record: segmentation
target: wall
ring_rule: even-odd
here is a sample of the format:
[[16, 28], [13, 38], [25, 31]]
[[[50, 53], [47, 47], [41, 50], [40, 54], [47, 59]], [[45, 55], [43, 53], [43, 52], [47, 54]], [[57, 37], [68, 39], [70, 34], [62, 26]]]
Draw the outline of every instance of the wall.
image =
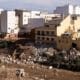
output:
[[29, 19], [28, 20], [28, 27], [32, 27], [33, 28], [37, 27], [44, 26], [45, 20], [42, 18], [31, 18]]
[[1, 31], [7, 33], [11, 34], [11, 33], [13, 34], [17, 34], [19, 31], [18, 21], [18, 17], [16, 17], [15, 12], [16, 11], [4, 11], [1, 15]]
[[2, 11], [1, 18], [1, 32], [7, 33], [7, 12], [5, 10], [3, 13]]
[[72, 40], [70, 36], [60, 36], [62, 37], [57, 37], [57, 48], [61, 50], [69, 50], [71, 48], [72, 44]]
[[57, 7], [54, 11], [55, 14], [65, 14], [65, 15], [69, 14], [68, 10], [69, 12], [69, 6], [68, 5], [64, 5], [64, 6]]
[[73, 29], [73, 26], [71, 24], [71, 20], [70, 15], [66, 17], [60, 24], [60, 26], [57, 26], [57, 36], [61, 36], [64, 32], [65, 34], [65, 30], [66, 32], [70, 26], [71, 29]]

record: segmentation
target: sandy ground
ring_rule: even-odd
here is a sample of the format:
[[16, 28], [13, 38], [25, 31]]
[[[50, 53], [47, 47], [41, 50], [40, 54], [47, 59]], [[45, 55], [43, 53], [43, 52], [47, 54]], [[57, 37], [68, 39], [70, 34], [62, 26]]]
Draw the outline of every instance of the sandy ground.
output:
[[[1, 64], [0, 67], [0, 80], [80, 80], [80, 72], [75, 72], [59, 69], [54, 69], [56, 68], [50, 69], [48, 67], [37, 64], [33, 64], [27, 63], [29, 64]], [[16, 74], [16, 69], [21, 69], [21, 68], [25, 70], [25, 77], [17, 77]]]

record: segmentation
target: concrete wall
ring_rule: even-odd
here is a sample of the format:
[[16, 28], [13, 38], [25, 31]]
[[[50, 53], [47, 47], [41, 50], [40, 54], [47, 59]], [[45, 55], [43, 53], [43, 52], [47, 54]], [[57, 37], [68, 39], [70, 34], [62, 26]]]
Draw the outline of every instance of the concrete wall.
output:
[[46, 19], [40, 18], [30, 18], [28, 21], [28, 27], [32, 27], [33, 28], [37, 27], [44, 26], [45, 20]]
[[6, 33], [7, 33], [7, 12], [5, 10], [3, 13], [2, 11], [1, 18], [1, 32]]
[[16, 17], [15, 12], [16, 11], [4, 11], [3, 13], [2, 11], [1, 18], [1, 32], [7, 33], [9, 34], [13, 33], [11, 34], [17, 34], [19, 31], [18, 21], [18, 17]]
[[71, 27], [71, 30], [73, 28], [71, 24], [71, 20], [70, 15], [68, 16], [63, 20], [62, 21], [60, 24], [60, 26], [57, 26], [57, 36], [61, 36], [64, 32], [65, 34], [65, 30], [66, 32], [68, 28]]
[[5, 10], [1, 9], [0, 9], [0, 33], [1, 31], [1, 13]]
[[55, 14], [69, 14], [69, 6], [68, 5], [64, 5], [64, 6], [57, 7], [54, 11]]

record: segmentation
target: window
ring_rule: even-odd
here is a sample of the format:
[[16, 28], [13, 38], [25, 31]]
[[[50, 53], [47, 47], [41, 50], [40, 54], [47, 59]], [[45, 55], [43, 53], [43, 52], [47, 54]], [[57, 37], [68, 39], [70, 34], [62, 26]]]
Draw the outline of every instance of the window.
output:
[[18, 27], [14, 28], [17, 29], [18, 29]]
[[49, 31], [46, 31], [47, 35], [49, 35]]
[[61, 41], [62, 40], [59, 40], [59, 44]]
[[49, 40], [49, 38], [46, 39]]
[[55, 25], [56, 28], [58, 25]]
[[72, 20], [76, 20], [78, 18], [76, 16], [72, 16]]
[[54, 31], [51, 31], [51, 35], [54, 35]]
[[80, 29], [77, 31], [80, 32]]
[[14, 33], [14, 30], [11, 30], [11, 33]]
[[42, 35], [44, 35], [44, 31], [42, 31]]
[[46, 38], [42, 37], [42, 41], [43, 40]]
[[26, 17], [26, 15], [23, 16]]
[[9, 27], [8, 29], [10, 29]]
[[40, 14], [35, 14], [38, 16], [40, 16]]
[[66, 36], [69, 36], [69, 34], [66, 34]]
[[40, 35], [40, 31], [37, 31], [37, 35]]
[[45, 27], [49, 27], [49, 25], [45, 25]]
[[51, 38], [51, 41], [54, 41], [54, 38]]
[[37, 37], [37, 39], [40, 39], [40, 37]]

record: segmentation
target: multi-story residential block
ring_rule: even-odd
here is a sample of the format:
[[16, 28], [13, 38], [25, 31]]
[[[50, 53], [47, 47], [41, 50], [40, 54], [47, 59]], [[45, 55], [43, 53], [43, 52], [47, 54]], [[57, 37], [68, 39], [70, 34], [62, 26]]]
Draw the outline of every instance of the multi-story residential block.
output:
[[5, 10], [1, 9], [0, 9], [0, 33], [1, 31], [1, 13]]
[[47, 45], [45, 44], [56, 47], [57, 35], [57, 26], [61, 24], [60, 23], [62, 19], [61, 17], [53, 17], [55, 18], [44, 25], [46, 26], [40, 27], [35, 29], [35, 39], [36, 43], [40, 44], [38, 43], [42, 44]]
[[54, 18], [53, 20], [49, 21], [49, 22], [46, 26], [35, 29], [35, 39], [36, 43], [45, 44], [52, 45], [52, 46], [57, 48], [60, 49], [69, 49], [72, 45], [74, 42], [80, 49], [79, 41], [80, 35], [80, 31], [79, 33], [80, 29], [80, 25], [79, 27], [80, 23], [80, 16], [74, 15], [68, 15], [68, 16], [63, 19], [64, 18]]
[[[32, 23], [34, 27], [35, 26], [36, 28], [35, 23], [38, 27], [40, 25], [36, 24], [39, 23], [41, 25], [46, 22], [47, 21], [51, 20], [53, 17], [60, 17], [60, 14], [51, 14], [44, 12], [38, 11], [34, 11], [20, 10], [14, 10], [16, 11], [16, 15], [20, 16], [19, 17], [19, 26], [22, 27], [26, 27], [32, 25], [29, 23]], [[45, 19], [45, 22], [44, 21]]]
[[80, 15], [80, 6], [76, 6], [68, 4], [68, 5], [61, 6], [56, 8], [54, 11], [54, 13], [59, 14], [66, 14], [64, 15], [75, 14]]
[[15, 34], [15, 37], [17, 35], [19, 31], [18, 20], [18, 16], [15, 15], [15, 11], [3, 11], [1, 15], [1, 32], [4, 33], [11, 35], [9, 34]]
[[[47, 45], [54, 46], [56, 47], [56, 41], [55, 43], [56, 39], [56, 33], [55, 28], [56, 30], [55, 25], [53, 28], [53, 25], [45, 25], [45, 27], [36, 28], [35, 31], [35, 40], [37, 44], [40, 44], [44, 46]], [[47, 47], [48, 46], [46, 46], [46, 47]]]

